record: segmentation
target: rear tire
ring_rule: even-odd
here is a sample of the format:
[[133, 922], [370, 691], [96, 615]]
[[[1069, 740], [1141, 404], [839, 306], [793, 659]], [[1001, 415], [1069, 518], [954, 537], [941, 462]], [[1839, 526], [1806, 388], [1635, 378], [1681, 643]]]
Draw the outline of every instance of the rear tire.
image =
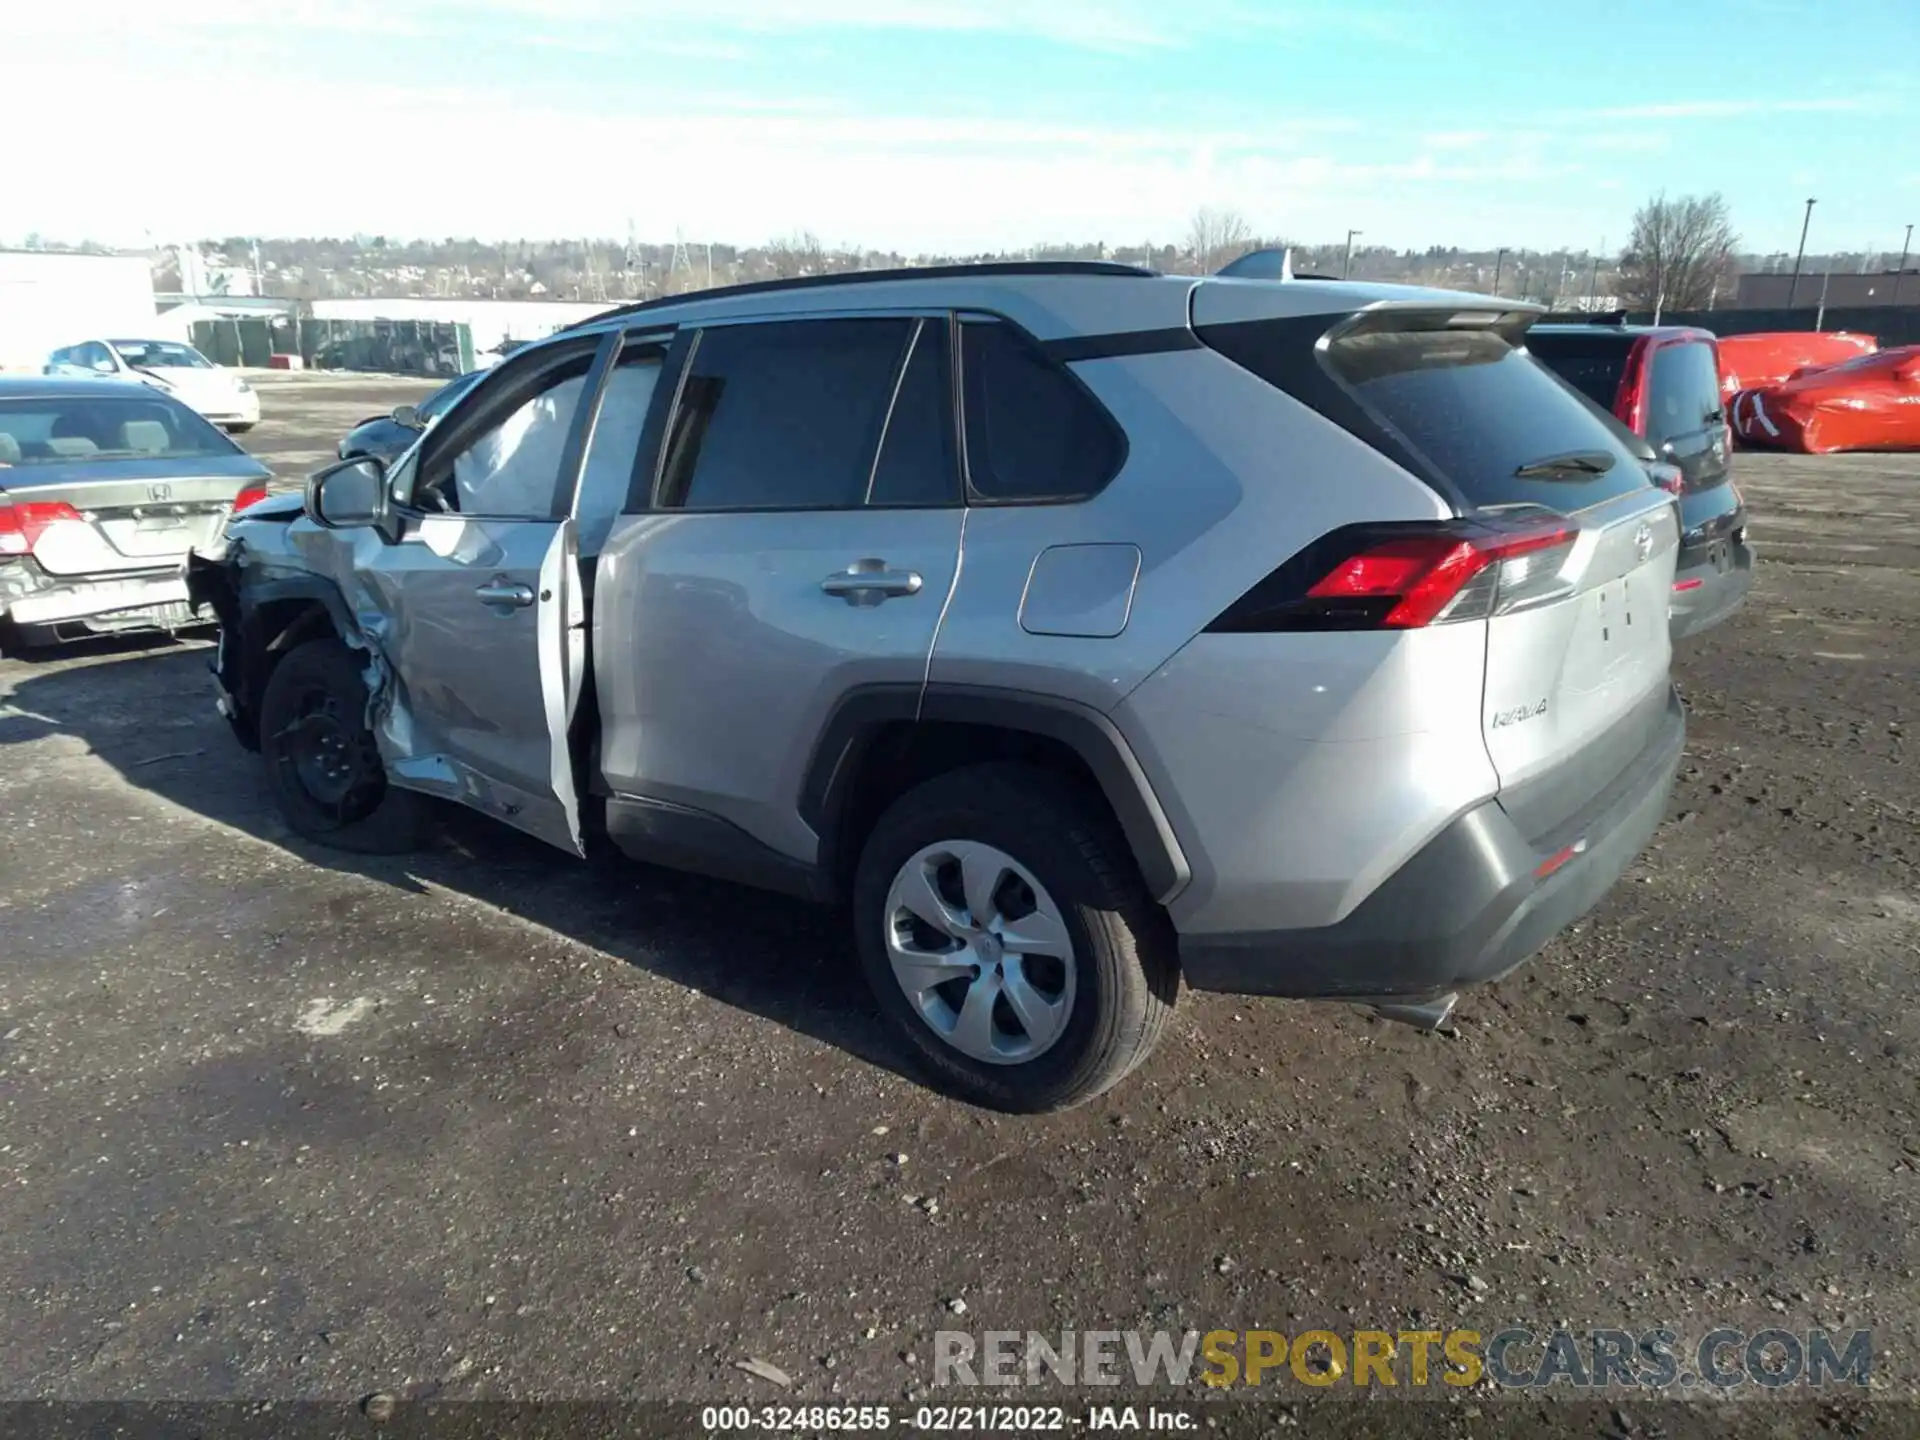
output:
[[1152, 1052], [1172, 1013], [1178, 990], [1177, 945], [1169, 920], [1148, 894], [1120, 837], [1096, 805], [1056, 773], [1029, 765], [995, 763], [955, 770], [918, 786], [888, 808], [867, 840], [856, 873], [852, 909], [862, 967], [887, 1022], [923, 1061], [940, 1088], [975, 1103], [1011, 1112], [1043, 1112], [1083, 1103], [1117, 1084]]
[[367, 692], [359, 658], [336, 638], [307, 640], [286, 653], [270, 673], [260, 706], [260, 746], [275, 798], [288, 825], [303, 837], [356, 853], [398, 854], [418, 847], [427, 834], [428, 816], [425, 798], [390, 785], [373, 735], [366, 725]]

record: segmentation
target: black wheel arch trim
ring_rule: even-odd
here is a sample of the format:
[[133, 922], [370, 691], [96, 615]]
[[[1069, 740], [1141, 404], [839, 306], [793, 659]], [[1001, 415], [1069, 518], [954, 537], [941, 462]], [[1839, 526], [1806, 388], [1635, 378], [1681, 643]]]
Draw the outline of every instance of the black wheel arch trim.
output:
[[335, 636], [351, 645], [359, 631], [343, 595], [330, 581], [318, 576], [291, 576], [263, 582], [247, 582], [234, 562], [206, 562], [203, 558], [197, 568], [190, 562], [190, 598], [213, 609], [221, 624], [222, 638], [209, 662], [225, 698], [225, 712], [237, 736], [248, 749], [257, 748], [256, 724], [265, 681], [264, 669], [254, 662], [256, 652], [264, 650], [271, 639], [259, 633], [257, 616], [267, 607], [293, 600], [321, 607]]
[[803, 781], [799, 813], [820, 839], [821, 866], [831, 871], [841, 860], [839, 831], [864, 758], [884, 727], [901, 722], [943, 722], [978, 725], [1040, 736], [1065, 744], [1086, 764], [1112, 809], [1150, 892], [1162, 905], [1172, 900], [1191, 881], [1191, 870], [1175, 832], [1130, 744], [1109, 718], [1093, 708], [1062, 698], [994, 687], [933, 683], [923, 686], [902, 683], [859, 686], [842, 697], [821, 733]]

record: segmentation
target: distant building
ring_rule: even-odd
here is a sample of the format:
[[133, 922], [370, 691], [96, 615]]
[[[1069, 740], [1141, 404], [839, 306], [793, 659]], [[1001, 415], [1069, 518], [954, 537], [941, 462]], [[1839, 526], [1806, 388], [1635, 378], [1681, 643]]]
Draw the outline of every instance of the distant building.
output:
[[143, 255], [106, 255], [20, 250], [0, 252], [0, 370], [39, 372], [51, 351], [91, 338], [141, 337], [152, 332], [156, 313], [150, 261]]
[[1740, 274], [1732, 307], [1746, 309], [1785, 309], [1792, 290], [1794, 307], [1817, 308], [1825, 285], [1825, 304], [1832, 310], [1894, 305], [1897, 284], [1899, 305], [1903, 308], [1920, 306], [1920, 268], [1909, 267], [1904, 273], [1889, 270], [1865, 274], [1836, 272], [1828, 274], [1803, 270], [1795, 287], [1791, 273], [1753, 272]]
[[612, 302], [565, 302], [546, 300], [521, 301], [423, 297], [344, 297], [309, 301], [306, 307], [310, 319], [341, 321], [420, 321], [469, 325], [475, 351], [485, 353], [507, 341], [529, 341], [543, 338], [561, 328], [588, 319], [612, 307]]

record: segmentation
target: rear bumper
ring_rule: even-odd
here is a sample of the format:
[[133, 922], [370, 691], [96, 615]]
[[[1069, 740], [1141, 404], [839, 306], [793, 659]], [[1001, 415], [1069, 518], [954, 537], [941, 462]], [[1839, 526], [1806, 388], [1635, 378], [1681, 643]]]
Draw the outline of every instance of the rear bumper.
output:
[[1716, 627], [1740, 608], [1752, 586], [1754, 557], [1743, 528], [1731, 534], [1686, 545], [1678, 558], [1670, 610], [1670, 635], [1677, 642]]
[[[1185, 981], [1195, 989], [1276, 996], [1349, 1000], [1417, 1000], [1439, 996], [1458, 987], [1497, 979], [1517, 967], [1598, 903], [1642, 850], [1662, 820], [1684, 744], [1685, 718], [1678, 696], [1670, 691], [1666, 713], [1650, 742], [1585, 813], [1555, 836], [1544, 854], [1524, 837], [1496, 800], [1483, 803], [1457, 818], [1345, 918], [1336, 924], [1310, 929], [1182, 936], [1180, 944]], [[1571, 845], [1577, 852], [1540, 879], [1539, 870]]]
[[[33, 589], [10, 594], [0, 589], [0, 616], [22, 627], [121, 617], [116, 629], [146, 622], [156, 625], [191, 623], [185, 580], [178, 570], [143, 575], [102, 578], [76, 577], [69, 580], [45, 575]], [[150, 617], [139, 612], [160, 611]]]

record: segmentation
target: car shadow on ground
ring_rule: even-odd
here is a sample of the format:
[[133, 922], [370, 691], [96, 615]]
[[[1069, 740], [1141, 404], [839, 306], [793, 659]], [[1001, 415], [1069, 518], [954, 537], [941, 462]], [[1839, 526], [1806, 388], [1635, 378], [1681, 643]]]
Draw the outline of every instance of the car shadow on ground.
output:
[[421, 851], [394, 857], [353, 855], [308, 842], [288, 830], [268, 793], [260, 757], [242, 748], [215, 709], [208, 646], [126, 641], [69, 648], [0, 669], [0, 750], [55, 736], [75, 737], [125, 781], [198, 815], [280, 848], [305, 862], [417, 895], [436, 887], [465, 895], [626, 962], [917, 1080], [887, 1038], [861, 977], [843, 913], [727, 883], [639, 864], [609, 851], [581, 861], [459, 806], [441, 805], [435, 838]]

